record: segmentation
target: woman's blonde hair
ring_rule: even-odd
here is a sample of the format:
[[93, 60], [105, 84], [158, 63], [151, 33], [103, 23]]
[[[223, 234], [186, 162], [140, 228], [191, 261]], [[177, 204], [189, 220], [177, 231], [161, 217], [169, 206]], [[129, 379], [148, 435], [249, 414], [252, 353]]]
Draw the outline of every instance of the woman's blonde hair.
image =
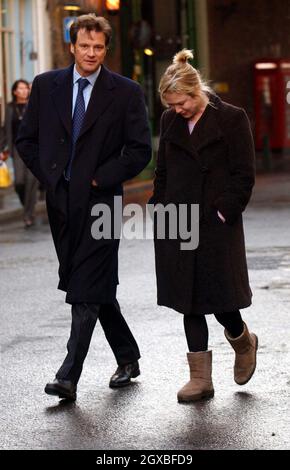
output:
[[172, 64], [167, 68], [160, 81], [159, 88], [160, 97], [162, 102], [165, 106], [168, 106], [165, 98], [165, 94], [170, 93], [178, 93], [193, 96], [202, 92], [211, 92], [211, 89], [203, 79], [199, 71], [194, 68], [188, 61], [194, 57], [193, 52], [187, 49], [183, 49], [174, 56]]

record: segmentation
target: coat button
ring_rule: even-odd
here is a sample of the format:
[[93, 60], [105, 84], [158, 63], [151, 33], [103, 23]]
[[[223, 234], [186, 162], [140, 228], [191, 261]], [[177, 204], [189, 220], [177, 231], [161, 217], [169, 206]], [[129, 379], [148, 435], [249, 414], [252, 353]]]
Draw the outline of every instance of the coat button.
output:
[[202, 174], [203, 173], [208, 173], [209, 172], [209, 168], [208, 167], [204, 165], [204, 166], [201, 167]]
[[62, 146], [65, 142], [65, 139], [63, 138], [62, 137], [59, 141], [59, 142]]
[[54, 163], [51, 165], [51, 169], [54, 170], [55, 170], [57, 166], [56, 163]]

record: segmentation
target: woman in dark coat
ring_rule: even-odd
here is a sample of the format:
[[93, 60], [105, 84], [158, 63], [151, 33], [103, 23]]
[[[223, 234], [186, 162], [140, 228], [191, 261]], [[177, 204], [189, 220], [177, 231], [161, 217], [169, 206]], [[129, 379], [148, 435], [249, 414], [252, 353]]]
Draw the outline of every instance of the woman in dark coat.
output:
[[19, 155], [15, 144], [19, 128], [25, 113], [29, 96], [29, 83], [23, 79], [19, 79], [14, 82], [11, 90], [13, 101], [7, 104], [5, 114], [5, 122], [4, 126], [6, 145], [8, 149], [9, 153], [13, 160], [14, 176], [14, 182], [15, 190], [18, 196], [24, 212], [23, 216], [25, 228], [32, 227], [34, 220], [35, 206], [37, 201], [38, 181], [22, 160]]
[[244, 111], [220, 100], [203, 81], [199, 73], [187, 61], [193, 57], [191, 51], [183, 50], [177, 54], [161, 79], [159, 90], [163, 104], [169, 108], [162, 114], [160, 142], [152, 202], [163, 206], [185, 204], [188, 209], [193, 204], [199, 204], [199, 243], [197, 249], [183, 250], [179, 239], [158, 239], [156, 228], [158, 221], [158, 205], [155, 223], [155, 245], [158, 304], [169, 307], [184, 315], [184, 327], [189, 350], [187, 356], [190, 369], [190, 380], [178, 393], [178, 401], [193, 401], [214, 396], [214, 390], [211, 377], [212, 354], [208, 349], [208, 329], [205, 315], [214, 314], [218, 322], [225, 327], [225, 335], [236, 353], [234, 372], [235, 382], [241, 385], [249, 381], [254, 372], [256, 363], [257, 337], [249, 331], [240, 314], [240, 309], [249, 307], [252, 295], [249, 284], [245, 250], [242, 214], [250, 198], [255, 178], [254, 150], [252, 136], [248, 119]]

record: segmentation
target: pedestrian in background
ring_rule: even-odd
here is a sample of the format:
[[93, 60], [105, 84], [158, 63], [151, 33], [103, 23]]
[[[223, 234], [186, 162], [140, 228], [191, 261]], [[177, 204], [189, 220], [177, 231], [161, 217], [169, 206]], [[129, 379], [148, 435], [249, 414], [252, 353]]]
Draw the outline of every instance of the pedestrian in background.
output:
[[6, 142], [6, 141], [4, 129], [1, 125], [0, 128], [0, 160], [5, 161], [7, 158], [8, 157], [7, 150], [5, 152]]
[[169, 307], [184, 315], [184, 328], [189, 351], [187, 355], [190, 371], [190, 380], [178, 393], [178, 402], [194, 401], [215, 395], [212, 380], [212, 352], [208, 350], [208, 331], [206, 315], [213, 314], [219, 323], [224, 326], [226, 338], [235, 351], [234, 380], [240, 385], [247, 383], [254, 372], [256, 364], [257, 336], [249, 332], [239, 310], [250, 306], [252, 294], [249, 284], [245, 250], [242, 214], [249, 201], [255, 179], [254, 148], [249, 122], [244, 110], [224, 102], [210, 90], [197, 71], [188, 61], [193, 58], [192, 51], [184, 50], [174, 56], [173, 64], [168, 67], [161, 79], [159, 89], [162, 102], [168, 109], [162, 114], [160, 142], [152, 202], [164, 204], [198, 204], [200, 213], [199, 245], [196, 250], [182, 251], [176, 240], [159, 240], [155, 236], [155, 243], [158, 304]]
[[149, 163], [151, 156], [150, 134], [142, 90], [138, 84], [107, 69], [103, 64], [110, 43], [112, 32], [111, 26], [105, 18], [91, 14], [79, 16], [70, 29], [71, 49], [76, 62], [67, 68], [42, 74], [35, 78], [27, 111], [20, 130], [17, 147], [22, 158], [47, 190], [47, 206], [50, 225], [59, 261], [59, 288], [67, 292], [66, 301], [72, 305], [72, 319], [71, 334], [67, 345], [68, 353], [53, 382], [46, 384], [45, 393], [74, 400], [76, 396], [77, 386], [95, 325], [98, 317], [119, 366], [108, 384], [114, 388], [129, 385], [140, 373], [138, 360], [140, 356], [139, 348], [122, 314], [116, 298], [118, 279], [118, 257], [119, 239], [94, 239], [91, 232], [93, 222], [92, 209], [96, 204], [105, 204], [109, 207], [114, 221], [114, 196], [122, 196], [122, 183], [138, 174]]
[[29, 84], [26, 80], [20, 79], [14, 82], [11, 89], [12, 97], [12, 102], [8, 103], [6, 107], [4, 128], [5, 136], [5, 143], [13, 162], [14, 174], [14, 184], [15, 190], [24, 209], [24, 216], [23, 214], [25, 228], [28, 228], [32, 226], [34, 222], [34, 214], [37, 197], [38, 181], [19, 156], [18, 152], [15, 145], [18, 131], [26, 110], [29, 96]]

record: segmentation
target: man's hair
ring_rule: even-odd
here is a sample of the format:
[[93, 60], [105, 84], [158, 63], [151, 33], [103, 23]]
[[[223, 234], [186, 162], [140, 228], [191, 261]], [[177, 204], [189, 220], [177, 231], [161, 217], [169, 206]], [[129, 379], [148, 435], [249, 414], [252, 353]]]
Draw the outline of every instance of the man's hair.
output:
[[70, 39], [72, 44], [75, 45], [77, 41], [77, 35], [79, 30], [84, 29], [87, 31], [93, 31], [100, 32], [104, 33], [105, 37], [105, 43], [108, 48], [112, 35], [112, 29], [109, 23], [105, 18], [100, 16], [96, 16], [93, 12], [89, 14], [85, 14], [78, 17], [72, 24], [70, 28]]

